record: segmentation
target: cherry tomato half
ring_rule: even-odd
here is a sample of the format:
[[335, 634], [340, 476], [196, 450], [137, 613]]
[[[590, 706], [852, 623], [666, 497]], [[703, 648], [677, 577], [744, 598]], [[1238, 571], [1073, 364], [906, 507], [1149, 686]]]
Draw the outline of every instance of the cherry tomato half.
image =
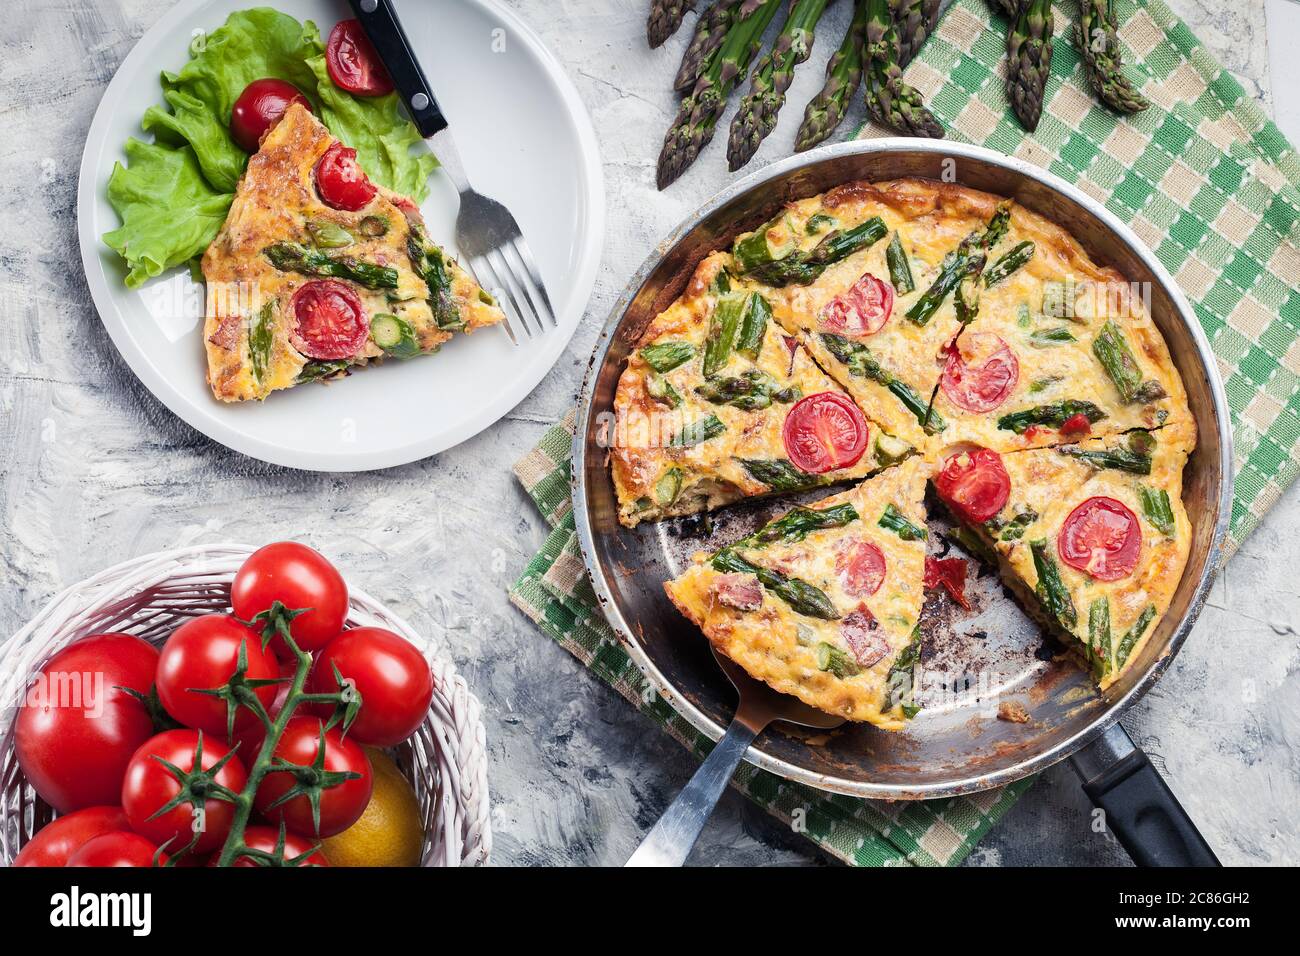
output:
[[970, 412], [981, 413], [991, 411], [1006, 401], [1013, 391], [1018, 380], [1019, 364], [1015, 354], [1003, 339], [993, 333], [977, 332], [964, 335], [948, 349], [948, 358], [940, 379], [943, 393], [956, 405]]
[[794, 405], [785, 420], [783, 428], [783, 443], [791, 462], [803, 472], [818, 474], [853, 466], [862, 457], [867, 444], [868, 426], [860, 410], [847, 396], [833, 392], [821, 392], [807, 396]]
[[357, 96], [379, 96], [391, 92], [394, 86], [382, 62], [357, 19], [349, 19], [338, 22], [331, 31], [326, 44], [326, 66], [331, 79], [339, 87]]
[[[249, 679], [274, 679], [281, 676], [279, 662], [270, 650], [263, 650], [261, 636], [230, 615], [213, 614], [191, 619], [174, 631], [165, 644], [158, 664], [157, 683], [159, 697], [166, 711], [187, 727], [205, 731], [214, 741], [226, 738], [228, 706], [226, 700], [196, 691], [219, 688], [227, 683], [236, 670], [242, 644], [246, 658], [245, 677]], [[265, 685], [254, 691], [264, 708], [270, 707], [277, 694], [278, 685]], [[235, 729], [246, 727], [257, 721], [256, 713], [242, 705], [236, 712]]]
[[894, 293], [891, 286], [870, 273], [865, 273], [847, 290], [834, 298], [823, 307], [819, 315], [820, 324], [830, 332], [851, 337], [865, 337], [880, 331], [890, 318], [894, 302]]
[[334, 360], [352, 357], [364, 347], [369, 335], [369, 329], [362, 303], [353, 290], [343, 282], [331, 279], [309, 281], [297, 290], [291, 302], [295, 325], [290, 337], [291, 344], [302, 354], [315, 359]]
[[[318, 843], [297, 834], [286, 832], [283, 849], [283, 855], [286, 862], [310, 854], [295, 864], [299, 866], [330, 866], [329, 862], [321, 851]], [[275, 854], [279, 836], [278, 827], [252, 825], [245, 828], [244, 835], [244, 843], [251, 849], [271, 854]], [[259, 867], [265, 865], [249, 857], [240, 856], [231, 865], [233, 867]], [[216, 868], [219, 855], [215, 854], [205, 865]]]
[[377, 190], [356, 161], [356, 151], [336, 141], [326, 151], [317, 162], [314, 173], [317, 192], [324, 203], [333, 208], [346, 211], [357, 211], [365, 207], [375, 195]]
[[136, 636], [108, 632], [81, 639], [57, 654], [42, 668], [28, 690], [15, 721], [15, 749], [21, 769], [43, 799], [62, 814], [85, 807], [117, 804], [122, 776], [134, 750], [154, 733], [153, 722], [144, 704], [127, 690], [147, 695], [153, 684], [159, 658], [158, 650]]
[[[231, 592], [231, 603], [235, 615], [245, 621], [252, 621], [255, 616], [270, 609], [276, 600], [289, 610], [310, 609], [295, 617], [290, 624], [290, 634], [300, 649], [308, 652], [319, 650], [341, 633], [348, 613], [349, 601], [347, 585], [338, 570], [319, 552], [303, 544], [287, 541], [266, 545], [249, 556], [236, 573]], [[278, 650], [281, 642], [275, 641]]]
[[861, 540], [846, 544], [836, 555], [836, 569], [845, 591], [851, 596], [860, 597], [870, 596], [878, 590], [885, 579], [887, 568], [885, 556], [879, 547], [868, 541]]
[[391, 746], [408, 738], [419, 726], [427, 714], [434, 690], [434, 684], [429, 664], [419, 650], [397, 634], [381, 628], [363, 627], [346, 630], [327, 645], [317, 656], [308, 680], [308, 691], [315, 693], [332, 693], [341, 689], [334, 675], [334, 667], [360, 693], [362, 706], [347, 733], [350, 739], [376, 746]]
[[154, 866], [154, 858], [156, 853], [158, 866], [166, 863], [169, 857], [166, 853], [158, 853], [158, 847], [142, 835], [123, 830], [106, 833], [89, 840], [72, 855], [67, 863], [68, 867], [123, 867], [146, 868]]
[[1137, 565], [1142, 536], [1137, 516], [1123, 503], [1113, 498], [1098, 496], [1088, 499], [1074, 509], [1066, 519], [1058, 535], [1057, 546], [1060, 557], [1066, 564], [1100, 581], [1114, 581], [1130, 575]]
[[128, 829], [127, 817], [121, 808], [116, 806], [96, 806], [81, 809], [57, 818], [37, 832], [18, 854], [12, 865], [16, 867], [61, 867], [67, 865], [70, 857], [88, 841], [105, 833]]
[[[275, 807], [270, 806], [295, 785], [296, 776], [290, 771], [273, 771], [264, 778], [255, 795], [255, 806], [261, 815], [276, 826], [282, 819], [288, 829], [305, 836], [332, 836], [345, 830], [360, 818], [370, 800], [373, 783], [373, 773], [363, 747], [349, 737], [345, 740], [337, 727], [324, 732], [324, 770], [328, 772], [352, 772], [361, 775], [321, 791], [319, 803], [319, 832], [314, 828], [312, 808], [308, 796], [301, 794]], [[289, 720], [274, 752], [275, 756], [287, 762], [302, 766], [312, 766], [320, 750], [322, 721], [316, 717], [296, 716]]]
[[241, 148], [250, 153], [257, 152], [262, 136], [278, 123], [292, 103], [299, 103], [310, 111], [310, 103], [301, 91], [292, 84], [282, 80], [268, 77], [252, 81], [237, 98], [232, 108], [230, 127], [232, 137]]
[[[171, 841], [168, 848], [174, 852], [188, 845], [197, 827], [201, 826], [201, 832], [192, 852], [201, 854], [215, 850], [225, 842], [235, 813], [235, 805], [229, 801], [205, 796], [201, 803], [202, 819], [198, 820], [198, 809], [187, 800], [160, 815], [154, 816], [181, 792], [181, 783], [163, 761], [188, 775], [196, 770], [195, 754], [200, 738], [199, 731], [181, 729], [163, 732], [146, 741], [136, 752], [127, 768], [122, 788], [122, 805], [132, 830], [161, 845]], [[231, 756], [213, 778], [213, 782], [235, 793], [242, 791], [247, 781], [245, 769], [238, 756]], [[203, 735], [201, 771], [209, 771], [230, 753], [230, 748], [214, 736]], [[197, 783], [200, 789], [208, 783]]]
[[1010, 479], [999, 454], [986, 448], [977, 447], [950, 455], [935, 479], [935, 486], [939, 495], [954, 511], [960, 519], [972, 523], [982, 523], [995, 515], [1005, 506], [1010, 494]]

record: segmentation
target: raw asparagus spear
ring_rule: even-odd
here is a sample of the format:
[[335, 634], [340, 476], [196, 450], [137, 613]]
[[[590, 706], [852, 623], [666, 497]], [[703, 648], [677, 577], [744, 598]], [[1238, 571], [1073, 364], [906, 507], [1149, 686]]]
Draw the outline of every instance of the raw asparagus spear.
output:
[[942, 0], [890, 0], [890, 5], [894, 18], [899, 44], [899, 66], [905, 68], [919, 51], [925, 41], [937, 25], [942, 5]]
[[398, 272], [394, 268], [366, 262], [351, 256], [333, 256], [290, 242], [280, 242], [267, 247], [262, 251], [279, 271], [291, 271], [313, 276], [348, 279], [371, 289], [395, 289], [398, 284]]
[[795, 151], [804, 151], [823, 141], [834, 131], [845, 115], [848, 102], [860, 85], [862, 76], [867, 9], [867, 0], [857, 0], [857, 6], [848, 30], [839, 48], [828, 63], [825, 83], [821, 91], [807, 104], [803, 122], [796, 136]]
[[1146, 109], [1150, 104], [1137, 90], [1123, 72], [1115, 17], [1111, 0], [1081, 0], [1081, 16], [1075, 30], [1075, 39], [1081, 54], [1089, 81], [1099, 99], [1113, 110], [1122, 113], [1135, 113]]
[[1013, 18], [1007, 41], [1008, 61], [1007, 94], [1013, 109], [1024, 128], [1031, 132], [1036, 129], [1043, 106], [1045, 87], [1050, 72], [1053, 22], [1051, 0], [1022, 0], [1017, 16]]
[[657, 169], [657, 186], [662, 190], [672, 183], [693, 163], [700, 151], [712, 138], [717, 121], [725, 107], [727, 99], [757, 53], [763, 33], [779, 8], [781, 0], [743, 0], [721, 43], [709, 56], [692, 90], [683, 100], [674, 123], [666, 134]]
[[902, 81], [898, 35], [895, 29], [889, 0], [866, 0], [868, 9], [864, 53], [864, 83], [868, 111], [875, 120], [907, 135], [942, 139], [944, 133], [943, 128], [925, 106], [919, 92]]
[[763, 139], [775, 128], [779, 111], [784, 104], [796, 65], [807, 59], [813, 46], [815, 27], [830, 0], [794, 0], [784, 25], [771, 50], [757, 65], [752, 75], [750, 91], [742, 100], [731, 127], [728, 146], [728, 162], [730, 171], [736, 171], [751, 159]]
[[652, 0], [647, 25], [647, 39], [651, 48], [657, 48], [677, 31], [686, 12], [694, 8], [696, 0]]
[[684, 94], [691, 90], [702, 73], [709, 58], [721, 44], [733, 19], [744, 0], [717, 0], [698, 17], [692, 40], [685, 51], [674, 81], [674, 91]]

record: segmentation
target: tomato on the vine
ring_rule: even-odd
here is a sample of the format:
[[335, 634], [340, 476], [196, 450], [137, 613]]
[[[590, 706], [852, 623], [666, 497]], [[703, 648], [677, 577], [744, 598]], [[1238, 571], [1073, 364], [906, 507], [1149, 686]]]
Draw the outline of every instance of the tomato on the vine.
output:
[[[305, 866], [330, 866], [329, 862], [321, 851], [318, 843], [297, 834], [286, 832], [282, 849], [283, 857], [286, 863], [297, 861], [294, 865]], [[244, 844], [251, 849], [275, 855], [280, 835], [279, 829], [267, 826], [250, 825], [244, 830]], [[235, 867], [257, 867], [267, 865], [247, 856], [239, 856], [230, 866]], [[218, 856], [214, 855], [206, 864], [210, 867], [217, 866]]]
[[346, 630], [327, 645], [317, 656], [308, 680], [308, 690], [313, 693], [334, 693], [341, 689], [335, 674], [335, 668], [360, 696], [361, 707], [346, 733], [348, 737], [375, 746], [391, 746], [404, 740], [414, 733], [427, 714], [434, 690], [434, 683], [428, 662], [414, 646], [398, 635], [382, 628], [363, 627]]
[[[342, 631], [349, 608], [348, 589], [340, 573], [324, 556], [310, 547], [294, 542], [278, 542], [262, 547], [247, 558], [237, 572], [231, 591], [232, 607], [236, 616], [245, 621], [251, 621], [258, 615], [270, 610], [276, 601], [289, 611], [308, 609], [294, 618], [289, 626], [291, 636], [300, 649], [311, 652], [322, 648]], [[277, 637], [277, 649], [283, 646]]]
[[64, 649], [43, 666], [22, 702], [14, 726], [15, 748], [19, 764], [38, 794], [61, 814], [89, 806], [117, 804], [123, 772], [135, 749], [154, 733], [153, 721], [145, 704], [130, 692], [147, 696], [152, 687], [159, 658], [158, 651], [142, 639], [127, 634], [109, 633], [87, 636]]
[[[200, 834], [192, 852], [206, 853], [222, 845], [229, 831], [235, 812], [235, 803], [212, 794], [219, 787], [236, 794], [243, 790], [248, 779], [243, 764], [227, 745], [216, 738], [193, 730], [179, 729], [158, 734], [139, 748], [128, 765], [122, 787], [122, 806], [132, 829], [160, 845], [167, 844], [173, 854], [187, 845], [196, 831]], [[195, 761], [201, 739], [201, 764]], [[169, 765], [182, 773], [180, 779]], [[179, 797], [181, 801], [163, 811]]]
[[[275, 770], [267, 774], [258, 788], [254, 803], [259, 813], [274, 825], [282, 820], [288, 829], [305, 836], [330, 836], [342, 832], [359, 819], [368, 804], [372, 790], [372, 771], [363, 748], [350, 738], [343, 738], [338, 727], [325, 730], [323, 721], [316, 717], [296, 716], [289, 720], [273, 754], [287, 763], [314, 769], [307, 772]], [[306, 789], [315, 786], [319, 784], [319, 828], [313, 818], [313, 809]], [[278, 805], [273, 805], [296, 788], [297, 793]]]
[[12, 865], [16, 867], [66, 867], [71, 856], [90, 840], [105, 833], [128, 829], [128, 822], [123, 810], [116, 806], [95, 806], [81, 809], [57, 818], [39, 830], [17, 855]]
[[68, 867], [126, 867], [145, 868], [155, 866], [155, 861], [160, 867], [169, 860], [168, 854], [158, 852], [158, 847], [145, 837], [130, 831], [121, 830], [103, 834], [88, 841], [71, 856], [67, 863]]
[[[229, 701], [201, 691], [220, 689], [229, 683], [236, 673], [242, 648], [245, 662], [244, 680], [269, 681], [280, 679], [280, 666], [274, 654], [263, 646], [261, 636], [230, 615], [210, 614], [189, 620], [174, 631], [165, 644], [158, 662], [157, 689], [162, 704], [169, 714], [188, 727], [206, 731], [215, 738], [228, 736]], [[263, 708], [269, 708], [277, 694], [277, 684], [257, 686], [253, 691]], [[257, 720], [256, 713], [241, 703], [235, 710], [235, 729], [249, 726]]]

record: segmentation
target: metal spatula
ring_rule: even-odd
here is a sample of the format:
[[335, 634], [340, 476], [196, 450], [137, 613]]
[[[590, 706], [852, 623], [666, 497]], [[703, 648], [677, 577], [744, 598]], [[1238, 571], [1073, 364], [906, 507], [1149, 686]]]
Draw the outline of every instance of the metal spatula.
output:
[[683, 866], [702, 831], [749, 746], [772, 722], [781, 721], [811, 728], [829, 730], [844, 724], [844, 719], [819, 711], [752, 678], [737, 664], [714, 651], [714, 657], [739, 694], [739, 701], [733, 722], [684, 789], [669, 807], [627, 862], [626, 866]]

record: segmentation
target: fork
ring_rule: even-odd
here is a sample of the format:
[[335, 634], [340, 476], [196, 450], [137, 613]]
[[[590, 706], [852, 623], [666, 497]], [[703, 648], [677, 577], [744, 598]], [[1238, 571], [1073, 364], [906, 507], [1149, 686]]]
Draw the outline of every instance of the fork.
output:
[[444, 117], [389, 0], [349, 0], [351, 7], [389, 73], [419, 132], [425, 137], [460, 196], [455, 238], [465, 265], [505, 308], [504, 328], [514, 345], [558, 327], [555, 315], [534, 258], [514, 216], [501, 203], [475, 190], [469, 180]]

